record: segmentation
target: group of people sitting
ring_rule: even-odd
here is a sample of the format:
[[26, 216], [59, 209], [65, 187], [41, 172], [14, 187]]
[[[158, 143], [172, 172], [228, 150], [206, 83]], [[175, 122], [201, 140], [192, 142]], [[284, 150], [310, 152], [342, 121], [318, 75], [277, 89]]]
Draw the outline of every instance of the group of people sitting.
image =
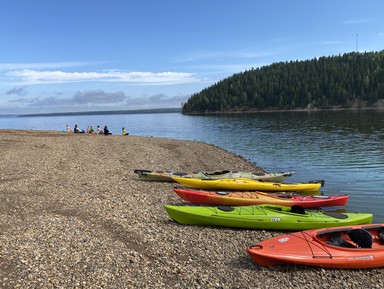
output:
[[[107, 126], [104, 126], [104, 127], [103, 131], [99, 125], [98, 125], [95, 131], [92, 125], [90, 125], [88, 126], [86, 131], [82, 130], [80, 130], [77, 124], [75, 125], [73, 131], [67, 123], [66, 128], [66, 132], [69, 133], [79, 133], [98, 134], [111, 135], [113, 134], [109, 131]], [[128, 134], [123, 126], [122, 131], [122, 135], [129, 135], [129, 132]]]

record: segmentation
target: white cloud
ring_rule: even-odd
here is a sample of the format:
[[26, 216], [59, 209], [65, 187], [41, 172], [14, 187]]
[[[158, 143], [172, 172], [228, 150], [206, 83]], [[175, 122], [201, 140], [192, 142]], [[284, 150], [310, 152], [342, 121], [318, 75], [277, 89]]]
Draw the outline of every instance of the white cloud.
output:
[[7, 76], [13, 78], [14, 81], [20, 81], [25, 84], [61, 83], [72, 82], [98, 81], [101, 82], [124, 82], [142, 84], [178, 84], [198, 82], [198, 79], [194, 78], [193, 73], [177, 72], [161, 72], [157, 73], [153, 72], [128, 72], [112, 70], [101, 72], [66, 72], [58, 70], [59, 71], [45, 71], [25, 69], [23, 70], [18, 70], [10, 71], [6, 73]]

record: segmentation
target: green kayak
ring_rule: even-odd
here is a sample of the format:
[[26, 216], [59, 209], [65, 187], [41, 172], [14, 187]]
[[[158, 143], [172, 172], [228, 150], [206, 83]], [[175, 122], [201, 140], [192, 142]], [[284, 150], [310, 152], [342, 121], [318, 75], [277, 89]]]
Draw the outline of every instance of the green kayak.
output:
[[221, 170], [223, 171], [207, 171], [183, 172], [161, 171], [144, 170], [140, 169], [135, 169], [134, 172], [139, 176], [140, 180], [147, 181], [171, 182], [175, 182], [174, 177], [179, 177], [197, 179], [209, 180], [230, 179], [244, 178], [267, 182], [279, 183], [283, 181], [294, 174], [294, 172], [286, 172], [264, 173], [255, 172], [239, 171]]
[[253, 229], [286, 230], [296, 230], [294, 231], [322, 228], [364, 224], [368, 224], [372, 222], [373, 215], [369, 213], [340, 213], [329, 211], [322, 212], [305, 210], [299, 206], [285, 207], [287, 206], [269, 205], [241, 206], [220, 206], [216, 207], [206, 206], [180, 206], [166, 205], [165, 208], [170, 217], [176, 222], [187, 225], [199, 225], [218, 226]]

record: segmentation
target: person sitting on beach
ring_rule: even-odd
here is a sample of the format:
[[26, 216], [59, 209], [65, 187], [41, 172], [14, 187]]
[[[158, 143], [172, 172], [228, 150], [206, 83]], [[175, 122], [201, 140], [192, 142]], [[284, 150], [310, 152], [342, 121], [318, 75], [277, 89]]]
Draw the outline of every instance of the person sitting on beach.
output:
[[99, 125], [97, 127], [96, 133], [98, 134], [102, 134], [103, 133]]
[[69, 133], [73, 133], [73, 131], [69, 126], [67, 123], [66, 128], [66, 132]]
[[82, 131], [79, 129], [77, 123], [74, 127], [74, 133], [84, 133], [83, 129]]
[[107, 127], [106, 125], [104, 128], [104, 135], [112, 135], [111, 131], [110, 133]]
[[128, 134], [123, 126], [122, 131], [122, 135], [129, 135], [129, 132]]
[[89, 133], [92, 134], [94, 133], [94, 130], [92, 124], [89, 129]]

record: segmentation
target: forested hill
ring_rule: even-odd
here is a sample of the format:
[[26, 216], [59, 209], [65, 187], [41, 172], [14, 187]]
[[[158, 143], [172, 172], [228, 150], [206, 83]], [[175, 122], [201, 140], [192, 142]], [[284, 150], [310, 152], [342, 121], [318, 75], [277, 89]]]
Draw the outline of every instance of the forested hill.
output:
[[384, 50], [376, 52], [359, 53], [355, 52], [337, 56], [322, 57], [304, 61], [281, 62], [239, 73], [223, 80], [191, 96], [181, 109], [184, 114], [269, 110], [276, 109], [280, 110], [303, 109], [325, 109], [337, 107], [343, 108], [375, 106], [376, 101], [384, 98]]

